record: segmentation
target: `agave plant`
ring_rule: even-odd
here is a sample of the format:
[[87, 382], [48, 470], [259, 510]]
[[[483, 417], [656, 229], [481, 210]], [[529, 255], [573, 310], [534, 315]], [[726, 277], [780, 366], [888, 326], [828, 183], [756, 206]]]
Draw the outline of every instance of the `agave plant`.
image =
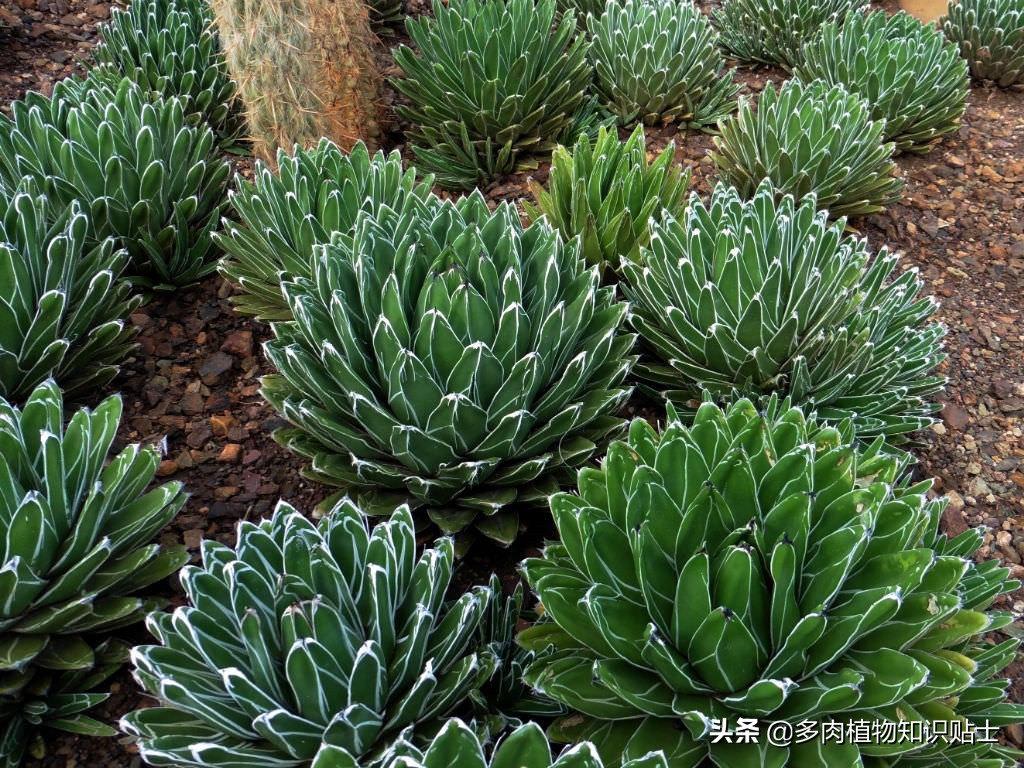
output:
[[93, 52], [97, 64], [108, 66], [159, 96], [181, 98], [186, 112], [195, 114], [215, 131], [221, 146], [230, 147], [236, 144], [245, 128], [244, 121], [235, 104], [236, 84], [229, 77], [217, 37], [212, 25], [212, 17], [206, 0], [134, 0], [125, 11], [112, 7], [109, 21], [99, 26], [99, 41]]
[[131, 712], [122, 719], [122, 728], [139, 739], [140, 754], [150, 763], [184, 768], [222, 766], [331, 768], [362, 765], [381, 752], [405, 727], [427, 728], [431, 720], [447, 716], [490, 676], [497, 662], [488, 649], [474, 649], [474, 634], [493, 597], [488, 587], [478, 587], [445, 604], [454, 558], [452, 540], [444, 538], [418, 556], [411, 513], [403, 506], [369, 532], [362, 511], [345, 498], [315, 526], [283, 501], [270, 518], [257, 524], [240, 522], [235, 550], [209, 540], [202, 545], [203, 565], [184, 567], [180, 577], [190, 604], [167, 613], [152, 613], [146, 623], [160, 644], [135, 647], [131, 653], [137, 682], [161, 700], [162, 706]]
[[960, 54], [966, 61], [973, 77], [979, 80], [992, 82], [1003, 88], [1024, 83], [1024, 2], [1020, 0], [960, 0], [949, 3], [947, 12], [940, 20], [945, 36], [959, 47]]
[[840, 24], [868, 5], [868, 0], [725, 0], [720, 10], [714, 12], [712, 18], [719, 32], [719, 44], [726, 55], [743, 63], [773, 65], [790, 70], [798, 63], [802, 45], [812, 39], [823, 25], [830, 22]]
[[851, 441], [849, 425], [822, 429], [796, 409], [774, 400], [761, 412], [747, 399], [724, 411], [710, 402], [701, 406], [690, 429], [669, 408], [667, 425], [660, 435], [644, 420], [634, 420], [627, 441], [613, 443], [601, 468], [579, 471], [579, 494], [556, 493], [550, 504], [562, 540], [525, 562], [525, 574], [553, 623], [523, 631], [519, 640], [528, 648], [555, 645], [556, 653], [538, 658], [526, 675], [530, 683], [577, 711], [553, 724], [548, 734], [557, 741], [590, 739], [611, 765], [661, 747], [673, 768], [696, 766], [825, 768], [835, 766], [1011, 766], [1015, 753], [997, 744], [898, 739], [868, 740], [778, 737], [743, 743], [712, 736], [735, 728], [741, 718], [823, 729], [826, 723], [940, 721], [950, 728], [1024, 721], [1024, 706], [1004, 703], [1006, 682], [993, 678], [1013, 658], [1018, 640], [987, 644], [983, 635], [1012, 621], [1010, 613], [985, 610], [997, 595], [1019, 587], [996, 562], [975, 567], [968, 558], [981, 545], [981, 533], [972, 529], [951, 542], [937, 532], [944, 502], [927, 498], [930, 481], [911, 486], [898, 480], [907, 462], [882, 453], [880, 440], [862, 452]]
[[766, 182], [747, 203], [725, 184], [716, 187], [708, 207], [694, 194], [683, 218], [670, 217], [654, 227], [650, 249], [644, 252], [641, 264], [624, 263], [624, 290], [631, 303], [631, 320], [648, 352], [635, 371], [650, 387], [681, 406], [701, 400], [704, 391], [726, 400], [737, 393], [762, 401], [773, 393], [788, 397], [832, 423], [851, 417], [861, 438], [883, 435], [896, 443], [902, 434], [928, 426], [937, 407], [926, 399], [941, 389], [944, 379], [931, 373], [944, 358], [941, 349], [942, 326], [927, 323], [938, 305], [931, 297], [917, 298], [923, 283], [914, 270], [906, 270], [888, 284], [899, 258], [883, 248], [872, 258], [865, 239], [843, 238], [843, 220], [830, 225], [811, 197], [797, 205], [789, 195], [776, 205], [771, 186]]
[[618, 332], [626, 307], [615, 302], [613, 288], [599, 288], [597, 269], [584, 269], [577, 241], [564, 246], [552, 227], [541, 221], [524, 229], [514, 208], [504, 203], [492, 214], [480, 192], [433, 210], [411, 204], [400, 214], [383, 209], [379, 221], [363, 211], [351, 236], [336, 235], [329, 245], [318, 247], [311, 278], [297, 278], [282, 285], [295, 321], [274, 324], [275, 339], [265, 344], [266, 355], [279, 374], [263, 378], [263, 395], [296, 427], [275, 432], [278, 442], [313, 461], [307, 475], [361, 496], [368, 512], [405, 500], [425, 509], [444, 532], [456, 533], [471, 525], [505, 545], [518, 535], [518, 504], [537, 503], [571, 476], [571, 469], [590, 459], [624, 422], [614, 416], [630, 392], [621, 384], [631, 364], [632, 336]]
[[0, 397], [19, 402], [48, 377], [56, 377], [69, 396], [100, 389], [116, 375], [119, 362], [135, 347], [131, 342], [137, 330], [126, 319], [142, 299], [129, 296], [130, 286], [119, 278], [127, 263], [127, 252], [115, 250], [110, 239], [87, 251], [83, 249], [89, 224], [76, 200], [61, 213], [53, 209], [46, 197], [19, 191], [12, 199], [0, 192], [0, 327]]
[[143, 493], [152, 480], [159, 460], [155, 450], [132, 445], [104, 465], [122, 413], [119, 396], [108, 397], [93, 411], [79, 409], [65, 426], [61, 391], [52, 380], [39, 385], [20, 410], [0, 397], [0, 590], [0, 767], [16, 768], [39, 725], [77, 733], [113, 735], [111, 730], [81, 713], [107, 697], [86, 691], [111, 674], [123, 659], [123, 647], [109, 637], [111, 631], [139, 620], [161, 603], [132, 595], [177, 570], [188, 557], [181, 547], [168, 548], [149, 543], [183, 506], [185, 498], [179, 483], [170, 483]]
[[390, 25], [394, 25], [401, 21], [404, 16], [402, 0], [369, 0], [367, 4], [370, 20], [374, 28], [379, 31]]
[[580, 136], [571, 150], [560, 146], [553, 152], [547, 189], [531, 181], [531, 189], [536, 199], [536, 206], [524, 201], [524, 208], [530, 221], [545, 216], [566, 241], [581, 236], [584, 260], [590, 265], [617, 267], [621, 258], [637, 261], [641, 247], [650, 243], [650, 221], [659, 219], [666, 213], [680, 215], [685, 207], [685, 195], [690, 179], [690, 173], [672, 165], [675, 147], [674, 141], [648, 165], [643, 128], [638, 126], [626, 142], [620, 142], [616, 131], [601, 128], [595, 141]]
[[795, 79], [784, 83], [777, 92], [770, 82], [761, 93], [756, 114], [747, 100], [741, 98], [738, 116], [720, 124], [721, 136], [715, 137], [713, 159], [722, 179], [736, 187], [744, 197], [750, 197], [764, 178], [770, 180], [778, 196], [792, 194], [799, 198], [815, 192], [818, 207], [829, 210], [831, 217], [863, 215], [879, 211], [899, 200], [904, 183], [893, 174], [896, 167], [892, 160], [894, 143], [882, 143], [885, 121], [871, 119], [868, 103], [840, 85], [831, 86], [819, 81], [805, 85]]
[[852, 14], [841, 27], [834, 23], [824, 24], [818, 36], [804, 46], [800, 63], [793, 72], [806, 83], [818, 79], [833, 85], [838, 84], [867, 100], [872, 120], [884, 121], [883, 140], [894, 142], [897, 151], [923, 153], [929, 150], [935, 139], [956, 129], [965, 110], [970, 80], [966, 63], [959, 56], [955, 46], [945, 42], [941, 32], [902, 12], [892, 15], [879, 11], [867, 15]]
[[54, 202], [65, 206], [77, 198], [91, 221], [90, 239], [98, 243], [110, 235], [129, 251], [134, 281], [149, 285], [175, 286], [192, 283], [215, 268], [209, 260], [212, 231], [225, 204], [225, 189], [229, 168], [227, 161], [216, 160], [213, 132], [207, 127], [189, 126], [182, 100], [156, 98], [126, 77], [112, 86], [109, 78], [101, 75], [80, 80], [70, 78], [56, 84], [52, 98], [34, 92], [11, 104], [11, 117], [0, 116], [0, 187], [14, 188], [27, 176]]
[[[592, 744], [581, 744], [567, 749], [553, 759], [550, 746], [541, 727], [532, 722], [518, 727], [507, 734], [491, 751], [489, 759], [478, 736], [470, 726], [454, 717], [446, 723], [435, 738], [424, 749], [404, 740], [395, 745], [381, 764], [381, 768], [497, 768], [504, 766], [520, 768], [604, 768], [604, 764]], [[668, 768], [662, 753], [653, 752], [639, 759], [626, 762], [621, 768]]]
[[573, 123], [578, 110], [587, 104], [587, 92], [592, 76], [586, 58], [587, 40], [575, 37], [575, 17], [569, 12], [555, 23], [555, 0], [434, 0], [434, 15], [407, 20], [407, 30], [419, 53], [403, 45], [394, 51], [395, 60], [406, 76], [394, 81], [394, 86], [410, 103], [396, 107], [397, 114], [413, 123], [411, 142], [420, 165], [435, 174], [438, 183], [451, 188], [468, 189], [514, 170], [536, 167], [535, 155], [550, 151]]
[[649, 125], [676, 121], [688, 128], [704, 128], [726, 117], [735, 107], [738, 88], [730, 71], [725, 71], [723, 58], [716, 45], [716, 33], [707, 17], [692, 2], [668, 3], [652, 0], [609, 0], [600, 16], [589, 16], [586, 23], [592, 40], [589, 56], [595, 71], [595, 88], [603, 105], [622, 125], [640, 121]]
[[329, 242], [334, 232], [351, 232], [358, 210], [377, 212], [383, 205], [399, 211], [411, 198], [432, 205], [440, 201], [429, 193], [433, 178], [428, 176], [417, 183], [414, 169], [403, 172], [400, 154], [396, 151], [386, 156], [381, 151], [371, 156], [363, 142], [357, 143], [348, 156], [326, 138], [314, 148], [307, 150], [296, 147], [293, 154], [278, 152], [276, 172], [257, 160], [254, 182], [237, 175], [230, 202], [242, 223], [224, 220], [224, 233], [215, 233], [214, 240], [225, 252], [219, 268], [222, 275], [242, 290], [231, 298], [239, 312], [268, 320], [291, 320], [291, 312], [281, 292], [282, 279], [310, 275], [314, 247]]

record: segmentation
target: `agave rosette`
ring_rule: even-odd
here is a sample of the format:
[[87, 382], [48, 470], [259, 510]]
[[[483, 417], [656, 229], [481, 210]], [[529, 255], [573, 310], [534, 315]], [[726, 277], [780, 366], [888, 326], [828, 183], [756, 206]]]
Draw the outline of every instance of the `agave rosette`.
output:
[[928, 151], [936, 138], [956, 130], [966, 107], [970, 81], [967, 65], [959, 56], [956, 47], [946, 41], [940, 31], [903, 12], [890, 16], [884, 10], [867, 14], [852, 14], [840, 25], [833, 23], [825, 24], [817, 36], [803, 47], [800, 63], [794, 68], [794, 75], [804, 81], [822, 80], [832, 85], [839, 84], [867, 101], [872, 119], [884, 121], [883, 140], [894, 142], [897, 151], [920, 153]]
[[241, 289], [231, 297], [237, 311], [270, 321], [291, 319], [290, 309], [281, 291], [282, 280], [298, 276], [309, 277], [315, 246], [330, 242], [333, 232], [350, 232], [360, 209], [376, 213], [383, 205], [399, 211], [411, 198], [430, 205], [440, 201], [429, 193], [433, 178], [428, 176], [417, 182], [415, 169], [403, 170], [399, 152], [370, 154], [364, 143], [358, 141], [347, 155], [328, 139], [322, 139], [315, 148], [305, 149], [295, 146], [293, 154], [278, 151], [276, 172], [258, 160], [253, 182], [238, 175], [228, 200], [239, 221], [224, 219], [224, 230], [213, 237], [225, 253], [218, 267], [222, 275]]
[[493, 597], [488, 587], [477, 587], [451, 602], [445, 602], [455, 555], [451, 539], [442, 539], [418, 555], [412, 516], [405, 506], [370, 530], [362, 511], [345, 498], [315, 526], [283, 501], [259, 524], [240, 522], [234, 549], [209, 540], [202, 544], [203, 565], [183, 568], [181, 578], [189, 603], [171, 613], [152, 613], [146, 622], [159, 644], [134, 647], [131, 654], [136, 680], [161, 701], [161, 706], [130, 712], [120, 726], [138, 739], [141, 756], [152, 765], [182, 768], [354, 768], [371, 764], [405, 728], [423, 729], [458, 708], [492, 673], [497, 661], [488, 649], [475, 649], [474, 634]]
[[337, 234], [330, 244], [318, 248], [311, 278], [297, 278], [282, 285], [296, 320], [274, 324], [275, 339], [265, 344], [266, 355], [279, 374], [263, 377], [263, 395], [296, 427], [275, 432], [277, 441], [311, 460], [308, 476], [361, 496], [368, 512], [405, 499], [426, 510], [444, 532], [456, 533], [470, 526], [507, 545], [518, 535], [518, 507], [541, 501], [625, 424], [615, 415], [630, 391], [621, 384], [631, 364], [632, 335], [619, 332], [626, 306], [615, 302], [613, 288], [599, 287], [597, 270], [584, 268], [577, 240], [565, 245], [544, 221], [524, 229], [514, 208], [504, 203], [492, 214], [480, 193], [435, 208], [408, 206], [401, 214], [384, 209], [378, 219], [361, 212], [353, 235]]
[[988, 643], [983, 636], [1012, 622], [1012, 614], [987, 609], [997, 595], [1019, 587], [995, 561], [976, 565], [969, 559], [982, 542], [981, 532], [972, 529], [951, 541], [937, 531], [944, 501], [927, 499], [930, 481], [911, 486], [899, 480], [907, 461], [882, 453], [880, 440], [863, 450], [852, 441], [849, 425], [822, 429], [796, 409], [774, 400], [761, 411], [744, 399], [725, 410], [706, 402], [688, 429], [671, 410], [661, 435], [644, 420], [634, 420], [627, 441], [613, 443], [601, 468], [580, 470], [578, 494], [554, 494], [550, 504], [562, 540], [525, 562], [525, 572], [552, 623], [525, 630], [519, 640], [528, 648], [556, 647], [527, 670], [527, 681], [577, 711], [553, 724], [548, 734], [556, 741], [592, 740], [609, 763], [663, 749], [670, 766], [830, 768], [834, 766], [1011, 766], [1017, 753], [996, 743], [952, 739], [867, 741], [819, 738], [743, 743], [713, 738], [713, 730], [735, 729], [740, 718], [791, 723], [941, 721], [947, 731], [1024, 721], [1024, 706], [1004, 702], [1008, 682], [995, 677], [1014, 657], [1018, 640]]
[[87, 692], [117, 669], [124, 657], [124, 646], [111, 637], [112, 630], [135, 622], [163, 603], [134, 595], [178, 569], [188, 556], [182, 547], [162, 547], [150, 542], [186, 502], [180, 483], [169, 483], [145, 492], [153, 478], [160, 458], [155, 450], [131, 444], [106, 464], [107, 454], [116, 434], [122, 408], [119, 396], [109, 397], [93, 410], [79, 409], [65, 425], [62, 392], [51, 379], [35, 389], [20, 409], [0, 398], [0, 577], [0, 766], [16, 768], [35, 735], [34, 751], [43, 745], [38, 739], [39, 725], [80, 733], [113, 735], [110, 729], [82, 713], [106, 698], [106, 694]]
[[640, 335], [645, 353], [634, 372], [649, 388], [685, 409], [708, 393], [721, 401], [744, 395], [760, 402], [773, 394], [784, 396], [829, 422], [851, 419], [861, 439], [881, 435], [896, 443], [906, 433], [927, 427], [937, 406], [928, 401], [945, 383], [933, 370], [944, 358], [941, 348], [943, 327], [928, 321], [938, 307], [933, 298], [918, 296], [923, 282], [913, 269], [892, 278], [899, 256], [884, 249], [872, 255], [865, 240], [843, 237], [843, 221], [830, 224], [811, 197], [797, 205], [789, 195], [775, 204], [771, 185], [765, 182], [750, 201], [743, 201], [731, 187], [719, 184], [707, 205], [694, 195], [682, 219], [671, 217], [653, 227], [652, 243], [639, 264], [623, 263], [624, 291], [631, 303], [630, 322]]
[[940, 22], [945, 36], [958, 46], [961, 56], [966, 60], [972, 76], [978, 80], [991, 82], [1000, 87], [1008, 87], [1024, 83], [1024, 0], [951, 0]]

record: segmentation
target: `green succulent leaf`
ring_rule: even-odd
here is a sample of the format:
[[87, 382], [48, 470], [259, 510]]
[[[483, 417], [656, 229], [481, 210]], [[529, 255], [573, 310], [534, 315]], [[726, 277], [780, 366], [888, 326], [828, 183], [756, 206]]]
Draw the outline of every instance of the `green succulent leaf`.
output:
[[972, 76], [981, 81], [991, 82], [1000, 87], [1009, 87], [1024, 82], [1024, 4], [1019, 0], [994, 0], [990, 2], [967, 0], [967, 2], [951, 2], [939, 21], [946, 38], [958, 46], [961, 57], [966, 61]]

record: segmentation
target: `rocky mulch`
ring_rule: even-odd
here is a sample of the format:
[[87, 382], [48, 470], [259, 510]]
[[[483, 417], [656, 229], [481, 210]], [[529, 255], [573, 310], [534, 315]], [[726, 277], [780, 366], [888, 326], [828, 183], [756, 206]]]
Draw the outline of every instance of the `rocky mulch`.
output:
[[[975, 525], [987, 526], [984, 556], [998, 557], [1024, 578], [1024, 326], [1021, 322], [1024, 270], [1024, 94], [974, 87], [963, 127], [924, 157], [900, 157], [899, 166], [907, 186], [902, 202], [883, 213], [850, 223], [876, 246], [902, 251], [906, 268], [919, 268], [927, 291], [942, 299], [938, 317], [947, 327], [945, 374], [949, 379], [939, 423], [921, 437], [917, 475], [935, 478], [935, 489], [950, 498], [944, 525], [953, 534]], [[140, 350], [110, 388], [123, 394], [126, 410], [118, 441], [155, 443], [164, 451], [159, 480], [184, 482], [190, 494], [186, 509], [162, 535], [164, 543], [185, 545], [195, 557], [203, 537], [232, 543], [236, 520], [262, 518], [281, 497], [308, 513], [330, 490], [302, 479], [299, 460], [276, 445], [269, 435], [282, 422], [259, 395], [259, 376], [270, 372], [259, 351], [269, 332], [266, 327], [236, 315], [230, 306], [230, 287], [213, 275], [196, 288], [156, 297], [131, 318], [140, 328]], [[6, 0], [0, 11], [0, 110], [30, 89], [49, 93], [56, 80], [78, 71], [94, 43], [96, 24], [108, 15], [110, 4], [88, 0]], [[133, 747], [122, 739], [84, 739], [54, 734], [45, 759], [29, 762], [30, 768], [136, 768], [140, 763]], [[493, 570], [501, 574], [507, 590], [515, 583], [515, 563], [536, 551], [552, 532], [550, 522], [537, 520], [517, 545], [505, 551], [485, 545], [474, 548], [455, 574], [458, 589], [483, 580]], [[677, 141], [676, 159], [693, 169], [694, 189], [707, 194], [714, 182], [708, 135], [679, 135], [671, 127], [647, 133], [652, 150]], [[146, 704], [125, 671], [111, 680], [111, 696], [97, 716], [113, 724], [123, 712]], [[526, 195], [526, 175], [496, 181], [486, 192], [491, 201]], [[757, 92], [767, 78], [782, 79], [781, 72], [742, 73], [745, 91]], [[1014, 681], [1012, 700], [1024, 702], [1022, 666], [1008, 670]], [[1003, 606], [1024, 613], [1024, 593], [1001, 600]], [[639, 399], [631, 405], [631, 412], [657, 416]], [[173, 603], [180, 600], [180, 592], [169, 582], [164, 590]], [[129, 639], [146, 643], [146, 631], [136, 627]], [[1024, 743], [1019, 727], [1008, 734], [1013, 743]], [[543, 165], [532, 174], [542, 182], [547, 172]]]

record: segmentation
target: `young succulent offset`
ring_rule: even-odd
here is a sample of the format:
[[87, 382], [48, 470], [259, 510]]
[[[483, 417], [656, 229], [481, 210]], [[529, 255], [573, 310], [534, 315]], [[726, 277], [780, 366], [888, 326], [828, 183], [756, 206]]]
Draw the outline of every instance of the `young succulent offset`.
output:
[[146, 623], [160, 644], [133, 648], [134, 675], [145, 690], [160, 698], [162, 705], [128, 713], [120, 726], [138, 739], [141, 756], [152, 765], [182, 768], [335, 768], [370, 764], [407, 726], [419, 731], [458, 708], [493, 673], [496, 661], [488, 649], [475, 649], [474, 634], [494, 595], [488, 587], [476, 587], [449, 604], [444, 601], [452, 576], [454, 553], [451, 539], [442, 539], [418, 556], [413, 521], [406, 506], [369, 531], [363, 513], [346, 498], [315, 526], [283, 501], [270, 518], [257, 523], [240, 522], [235, 549], [207, 540], [202, 545], [203, 564], [182, 569], [181, 580], [190, 604], [170, 613], [152, 613]]
[[405, 22], [417, 52], [404, 45], [394, 51], [395, 60], [406, 76], [392, 82], [409, 104], [396, 106], [396, 113], [413, 124], [410, 139], [420, 166], [436, 175], [437, 183], [453, 189], [468, 189], [514, 170], [536, 167], [535, 155], [551, 151], [558, 141], [576, 139], [565, 134], [586, 102], [592, 75], [586, 57], [588, 44], [582, 35], [573, 40], [576, 29], [574, 15], [567, 13], [556, 23], [555, 0], [454, 0], [434, 3], [433, 13]]
[[577, 236], [581, 237], [583, 254], [587, 264], [616, 270], [621, 259], [638, 261], [641, 247], [650, 243], [650, 221], [658, 220], [666, 214], [682, 215], [691, 173], [673, 165], [675, 145], [672, 141], [652, 163], [648, 163], [643, 128], [639, 125], [625, 142], [620, 142], [616, 131], [600, 128], [596, 140], [581, 135], [570, 150], [560, 145], [553, 153], [546, 189], [532, 180], [531, 187], [537, 205], [523, 202], [529, 220], [535, 221], [542, 216], [568, 241]]
[[744, 63], [777, 66], [790, 71], [798, 64], [802, 45], [813, 38], [824, 24], [831, 22], [838, 24], [865, 8], [869, 0], [725, 0], [720, 9], [713, 12], [712, 19], [719, 32], [719, 45], [727, 56]]
[[0, 767], [17, 768], [29, 746], [41, 757], [40, 725], [76, 733], [113, 735], [112, 730], [81, 713], [107, 698], [105, 693], [86, 693], [116, 670], [124, 659], [124, 646], [111, 637], [111, 631], [137, 621], [162, 603], [133, 596], [176, 570], [188, 559], [183, 547], [166, 548], [149, 543], [185, 504], [180, 483], [170, 483], [146, 492], [160, 460], [155, 450], [132, 444], [106, 464], [122, 412], [119, 396], [108, 397], [94, 411], [78, 410], [65, 425], [62, 395], [54, 381], [40, 385], [20, 409], [0, 399], [0, 576]]
[[124, 11], [112, 7], [109, 21], [98, 27], [99, 41], [93, 52], [96, 63], [114, 68], [120, 75], [129, 77], [143, 88], [163, 97], [181, 97], [186, 113], [191, 113], [214, 130], [222, 147], [231, 147], [238, 142], [245, 127], [235, 102], [236, 84], [228, 75], [208, 4], [203, 0], [135, 0]]
[[0, 116], [0, 188], [13, 189], [27, 176], [56, 204], [67, 205], [78, 199], [90, 219], [90, 241], [95, 244], [110, 236], [129, 251], [133, 281], [166, 287], [190, 284], [212, 271], [210, 235], [226, 202], [225, 189], [230, 165], [216, 157], [212, 130], [190, 125], [181, 99], [155, 97], [127, 78], [115, 83], [101, 73], [81, 81], [71, 77], [56, 84], [52, 98], [33, 92], [11, 105], [12, 117]]
[[308, 475], [359, 495], [369, 513], [407, 500], [426, 510], [443, 531], [454, 533], [471, 526], [508, 545], [517, 536], [520, 505], [541, 502], [625, 425], [615, 414], [630, 392], [622, 383], [631, 364], [633, 336], [619, 331], [626, 309], [582, 262], [578, 240], [565, 245], [545, 221], [524, 228], [515, 209], [504, 203], [492, 214], [480, 192], [437, 208], [412, 203], [399, 213], [383, 208], [378, 218], [361, 211], [352, 234], [336, 234], [330, 244], [317, 247], [312, 276], [283, 283], [294, 321], [274, 323], [275, 338], [263, 347], [279, 374], [263, 377], [263, 394], [296, 428], [278, 430], [274, 439], [312, 460]]
[[900, 200], [903, 182], [893, 174], [897, 167], [892, 160], [895, 144], [882, 142], [885, 121], [871, 119], [869, 106], [865, 100], [839, 85], [831, 86], [819, 81], [805, 85], [797, 80], [788, 80], [777, 90], [770, 82], [759, 95], [756, 114], [747, 99], [741, 98], [738, 116], [720, 123], [721, 135], [714, 138], [715, 150], [712, 155], [722, 180], [736, 187], [744, 197], [751, 197], [765, 178], [770, 181], [778, 197], [790, 193], [799, 199], [814, 192], [819, 208], [828, 209], [831, 218], [870, 214]]
[[359, 141], [347, 155], [325, 138], [314, 148], [305, 150], [295, 146], [293, 154], [278, 151], [276, 172], [258, 160], [253, 182], [237, 176], [228, 200], [241, 222], [224, 219], [224, 230], [213, 235], [215, 242], [226, 252], [218, 268], [223, 277], [242, 289], [231, 298], [237, 311], [270, 321], [291, 319], [291, 311], [280, 289], [283, 281], [297, 276], [310, 277], [315, 246], [329, 243], [334, 232], [351, 232], [360, 209], [375, 213], [383, 206], [400, 211], [408, 200], [415, 199], [431, 206], [441, 202], [429, 193], [433, 178], [429, 175], [417, 183], [415, 169], [403, 170], [399, 152], [370, 154], [365, 144]]
[[890, 17], [884, 10], [868, 14], [851, 14], [841, 26], [833, 22], [824, 25], [818, 35], [803, 47], [800, 63], [794, 69], [795, 76], [808, 83], [818, 78], [832, 85], [838, 84], [867, 100], [872, 119], [884, 121], [883, 140], [894, 142], [897, 151], [921, 153], [929, 151], [936, 138], [956, 130], [966, 107], [970, 81], [966, 63], [959, 57], [956, 46], [946, 42], [941, 32], [933, 26], [922, 23], [902, 11]]
[[[69, 394], [76, 395], [100, 389], [116, 375], [119, 362], [135, 348], [132, 342], [137, 330], [126, 320], [142, 299], [129, 297], [130, 286], [119, 278], [128, 263], [127, 251], [114, 249], [113, 241], [109, 239], [86, 251], [85, 245], [89, 223], [76, 200], [65, 208], [51, 205], [46, 197], [19, 191], [10, 197], [0, 192], [0, 397], [19, 403], [47, 378], [55, 377]], [[26, 182], [21, 188], [31, 190], [32, 184]]]
[[941, 349], [942, 326], [927, 323], [938, 306], [932, 298], [917, 298], [923, 282], [912, 269], [889, 281], [899, 257], [883, 249], [873, 258], [864, 239], [843, 238], [843, 220], [830, 225], [811, 197], [797, 205], [789, 195], [775, 204], [772, 185], [763, 182], [751, 200], [744, 202], [733, 188], [719, 184], [707, 205], [694, 195], [682, 218], [669, 217], [653, 226], [652, 242], [638, 264], [623, 262], [624, 292], [631, 303], [630, 322], [639, 334], [645, 354], [634, 371], [652, 389], [684, 408], [708, 393], [722, 401], [744, 395], [760, 402], [775, 393], [831, 422], [850, 418], [861, 439], [883, 435], [891, 441], [930, 424], [936, 407], [927, 398], [940, 390], [945, 380], [932, 372], [944, 358]]
[[[762, 412], [745, 399], [724, 410], [705, 402], [689, 429], [670, 410], [661, 435], [643, 419], [633, 421], [628, 441], [612, 443], [601, 468], [579, 471], [579, 494], [554, 494], [550, 504], [562, 540], [525, 562], [525, 573], [552, 622], [523, 631], [519, 640], [528, 648], [556, 647], [555, 653], [539, 657], [527, 673], [529, 683], [578, 711], [553, 723], [548, 735], [557, 741], [592, 740], [609, 763], [663, 749], [670, 766], [813, 768], [939, 765], [1009, 767], [1019, 753], [998, 744], [945, 738], [863, 740], [766, 736], [762, 727], [773, 720], [816, 730], [864, 721], [882, 726], [908, 720], [942, 724], [946, 732], [1024, 721], [1024, 705], [1005, 703], [1006, 681], [995, 677], [1014, 657], [1018, 640], [988, 643], [984, 635], [1013, 621], [1011, 613], [985, 610], [996, 596], [1019, 587], [996, 562], [972, 563], [983, 536], [973, 529], [952, 540], [937, 532], [944, 502], [928, 499], [929, 481], [912, 486], [899, 481], [907, 462], [880, 452], [881, 440], [862, 452], [852, 440], [849, 426], [821, 429], [796, 409], [772, 400]], [[752, 744], [712, 736], [736, 729], [740, 717], [761, 722], [761, 738]]]
[[940, 20], [944, 35], [959, 47], [960, 54], [966, 61], [974, 78], [1007, 87], [1024, 83], [1024, 0], [950, 0], [946, 13]]
[[707, 17], [688, 0], [668, 3], [656, 0], [608, 0], [601, 13], [587, 16], [586, 24], [591, 40], [589, 57], [595, 72], [594, 87], [603, 106], [624, 126], [638, 122], [651, 125], [676, 121], [688, 128], [706, 128], [724, 118], [735, 109], [738, 88], [716, 44], [717, 35]]
[[[381, 768], [606, 768], [592, 744], [586, 743], [567, 748], [553, 758], [551, 748], [541, 726], [531, 722], [518, 727], [508, 733], [491, 750], [486, 750], [479, 737], [467, 724], [456, 718], [446, 723], [435, 738], [422, 748], [403, 740], [396, 744], [388, 755], [380, 764]], [[653, 752], [641, 758], [625, 762], [620, 768], [668, 768], [663, 755], [658, 752]]]

